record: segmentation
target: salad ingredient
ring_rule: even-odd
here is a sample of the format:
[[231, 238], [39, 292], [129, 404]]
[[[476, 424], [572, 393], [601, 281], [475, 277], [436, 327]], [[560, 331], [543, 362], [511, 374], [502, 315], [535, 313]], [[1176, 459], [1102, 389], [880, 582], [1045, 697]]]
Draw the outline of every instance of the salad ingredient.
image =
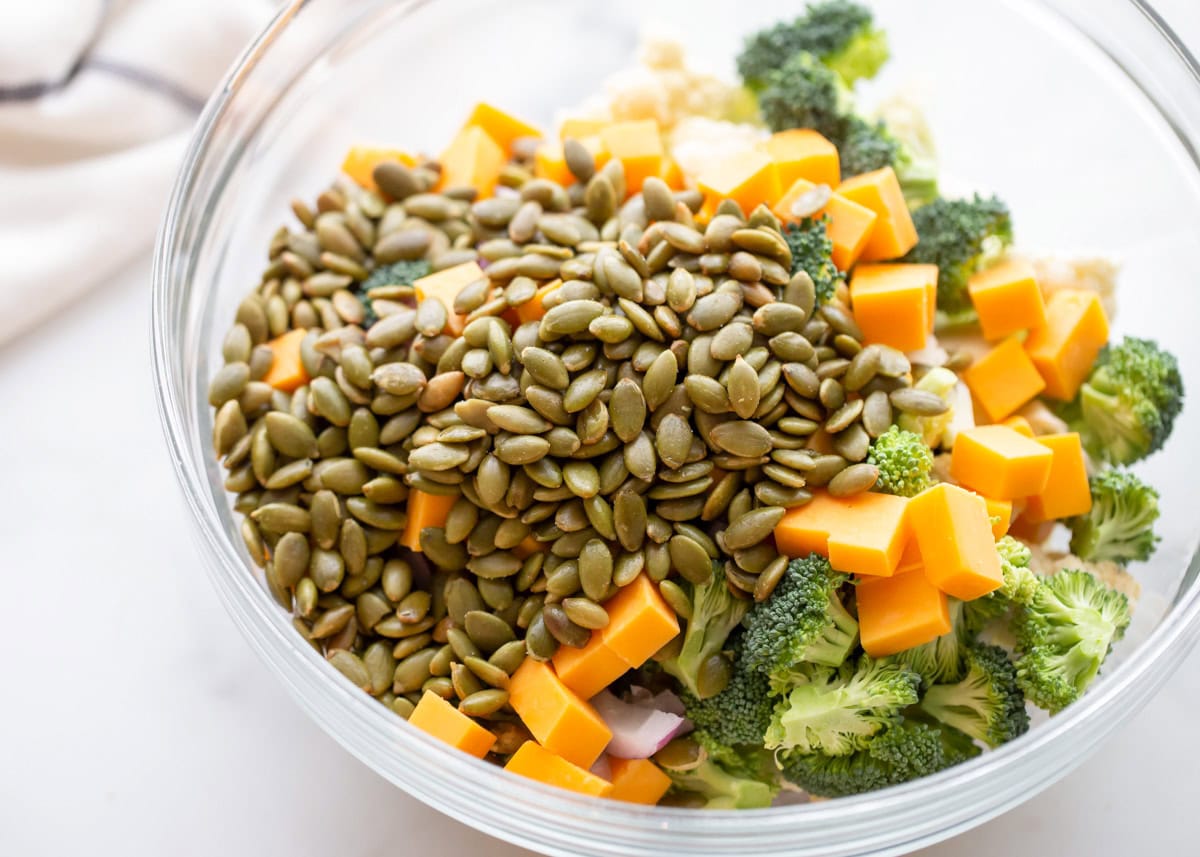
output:
[[477, 262], [471, 261], [425, 275], [413, 282], [414, 294], [418, 301], [436, 300], [444, 307], [446, 316], [443, 328], [456, 335], [461, 333], [465, 322], [464, 317], [455, 309], [455, 301], [462, 288], [485, 277]]
[[737, 203], [742, 210], [752, 210], [759, 205], [777, 199], [780, 194], [778, 173], [774, 163], [765, 152], [751, 151], [740, 157], [723, 161], [715, 167], [699, 175], [697, 179], [697, 186], [705, 196], [706, 211], [714, 212], [718, 203], [723, 199], [730, 199]]
[[430, 528], [444, 528], [450, 511], [457, 499], [454, 495], [438, 495], [414, 489], [409, 492], [407, 500], [407, 521], [400, 542], [411, 550], [420, 551], [420, 536], [423, 529]]
[[1172, 430], [1183, 403], [1183, 384], [1176, 358], [1152, 340], [1126, 337], [1118, 344], [1108, 346], [1101, 351], [1076, 400], [1064, 413], [1073, 429], [1083, 436], [1089, 454], [1096, 460], [1110, 464], [1130, 464], [1160, 449]]
[[1004, 425], [990, 425], [973, 428], [957, 433], [951, 460], [951, 476], [959, 484], [978, 492], [987, 498], [1009, 501], [1039, 493], [1045, 488], [1051, 469], [1053, 455], [1048, 447]]
[[[819, 271], [832, 264], [834, 270], [843, 271], [850, 269], [865, 247], [878, 216], [871, 210], [850, 201], [836, 193], [831, 193], [826, 197], [822, 188], [804, 179], [797, 179], [775, 206], [773, 210], [782, 222], [788, 223], [789, 235], [799, 229], [800, 234], [809, 233], [804, 240], [816, 243], [827, 239], [830, 243], [829, 259], [815, 266]], [[793, 221], [800, 219], [799, 228]], [[819, 278], [810, 273], [815, 281]]]
[[510, 758], [503, 769], [542, 783], [597, 797], [606, 797], [611, 795], [614, 789], [613, 784], [583, 768], [548, 750], [533, 741], [525, 741]]
[[609, 616], [609, 624], [595, 633], [602, 643], [630, 666], [639, 667], [671, 640], [679, 634], [678, 616], [667, 604], [648, 575], [643, 572], [604, 604]]
[[856, 600], [863, 650], [872, 657], [880, 658], [926, 644], [950, 632], [951, 622], [947, 595], [933, 584], [922, 568], [888, 577], [863, 578], [856, 587]]
[[980, 328], [985, 339], [993, 341], [1003, 339], [1018, 332], [1043, 327], [1047, 322], [1046, 306], [1042, 291], [1031, 264], [1022, 259], [1007, 259], [969, 276], [968, 294], [978, 317]]
[[1152, 528], [1159, 515], [1159, 493], [1133, 473], [1122, 469], [1103, 470], [1089, 480], [1092, 502], [1090, 512], [1070, 519], [1066, 522], [1071, 531], [1070, 548], [1073, 554], [1090, 561], [1112, 561], [1123, 564], [1133, 561], [1145, 561], [1152, 555], [1160, 539]]
[[925, 567], [926, 574], [939, 589], [957, 598], [969, 600], [981, 597], [999, 587], [1003, 580], [985, 502], [979, 496], [954, 485], [943, 483], [931, 488], [909, 501], [908, 515]]
[[[830, 70], [810, 53], [801, 52], [788, 55], [779, 66], [768, 71], [762, 81], [759, 97], [759, 106], [765, 125], [774, 132], [795, 128], [812, 128], [837, 144], [841, 153], [845, 148], [842, 144], [846, 134], [847, 117], [851, 115], [852, 96], [836, 73]], [[845, 154], [842, 154], [842, 171], [846, 174]]]
[[896, 173], [891, 166], [856, 175], [837, 185], [838, 194], [873, 211], [879, 216], [860, 258], [865, 262], [883, 261], [902, 257], [917, 244], [917, 234]]
[[664, 150], [658, 123], [650, 119], [609, 123], [599, 133], [601, 143], [610, 156], [623, 164], [627, 193], [639, 192], [646, 178], [660, 175], [663, 168]]
[[922, 437], [893, 425], [873, 441], [867, 461], [879, 469], [879, 476], [877, 484], [878, 489], [889, 494], [912, 498], [932, 485], [933, 456]]
[[[922, 688], [927, 688], [932, 685], [956, 682], [965, 675], [966, 646], [979, 628], [965, 628], [964, 608], [966, 603], [955, 599], [945, 599], [949, 623], [948, 630], [925, 642], [898, 652], [891, 656], [893, 660], [904, 665], [920, 676]], [[993, 594], [969, 603], [975, 605], [993, 598]], [[921, 573], [922, 569], [918, 561], [916, 572]]]
[[502, 170], [507, 161], [507, 155], [503, 147], [498, 143], [483, 129], [475, 125], [468, 125], [461, 130], [442, 153], [439, 159], [441, 169], [440, 188], [472, 187], [476, 189], [479, 199], [492, 196]]
[[310, 380], [301, 358], [301, 345], [308, 333], [305, 329], [297, 328], [286, 332], [271, 340], [267, 345], [272, 358], [268, 369], [262, 377], [263, 382], [278, 390], [291, 393]]
[[589, 699], [610, 685], [629, 670], [629, 664], [604, 644], [598, 635], [594, 633], [585, 647], [560, 646], [552, 658], [556, 674], [564, 685], [584, 699]]
[[487, 102], [481, 102], [476, 104], [464, 124], [464, 128], [479, 127], [508, 154], [512, 154], [515, 142], [521, 137], [542, 137], [539, 129]]
[[923, 348], [930, 333], [938, 269], [929, 265], [889, 264], [863, 264], [856, 266], [850, 281], [850, 293], [856, 319], [868, 342], [887, 345], [902, 351], [911, 351]]
[[512, 675], [509, 688], [509, 703], [536, 740], [545, 748], [582, 767], [591, 767], [612, 739], [612, 733], [592, 705], [582, 699], [563, 684], [548, 664], [528, 657]]
[[409, 717], [409, 722], [416, 727], [469, 754], [481, 759], [491, 750], [496, 741], [495, 735], [458, 710], [449, 702], [432, 691], [426, 690]]
[[970, 199], [952, 199], [939, 198], [915, 210], [912, 215], [919, 239], [918, 244], [903, 258], [905, 262], [937, 265], [938, 270], [937, 307], [952, 317], [973, 309], [968, 290], [970, 277], [999, 259], [1011, 242], [1013, 236], [1011, 219], [1008, 207], [995, 196], [986, 198], [976, 195]]
[[1080, 438], [1076, 432], [1057, 435], [1040, 435], [1035, 441], [1051, 449], [1052, 455], [1050, 475], [1043, 490], [1026, 498], [1026, 507], [1021, 518], [1032, 522], [1063, 519], [1085, 514], [1091, 509], [1091, 495], [1088, 483], [1086, 462]]
[[964, 371], [963, 378], [973, 397], [991, 421], [996, 422], [1009, 416], [1031, 401], [1045, 389], [1045, 382], [1018, 337], [1013, 336], [996, 345], [984, 356], [976, 361]]
[[678, 585], [689, 598], [687, 622], [679, 652], [661, 664], [664, 670], [679, 680], [685, 690], [699, 700], [714, 696], [724, 689], [723, 682], [728, 680], [732, 667], [729, 658], [723, 654], [730, 635], [739, 626], [749, 607], [749, 601], [735, 597], [729, 589], [722, 575], [714, 573], [708, 581], [698, 584], [690, 584], [684, 581]]
[[765, 143], [766, 152], [775, 163], [781, 187], [790, 188], [797, 179], [804, 179], [816, 185], [838, 186], [841, 174], [837, 147], [818, 132], [803, 128], [796, 128], [774, 133]]
[[835, 570], [855, 573], [867, 576], [890, 576], [894, 573], [910, 535], [907, 498], [872, 492], [855, 495], [851, 525], [838, 525], [831, 528], [827, 544], [829, 562]]
[[743, 755], [728, 752], [721, 754], [721, 762], [712, 757], [707, 749], [691, 739], [677, 739], [654, 758], [672, 781], [681, 805], [700, 807], [710, 809], [747, 809], [769, 807], [778, 791], [777, 775], [769, 755], [760, 750], [749, 752]]
[[1067, 401], [1073, 399], [1108, 339], [1108, 323], [1099, 297], [1091, 292], [1063, 289], [1051, 295], [1046, 305], [1046, 324], [1032, 331], [1025, 345], [1026, 349], [1046, 384], [1045, 395]]
[[832, 299], [842, 277], [832, 257], [837, 249], [829, 232], [833, 223], [832, 216], [827, 214], [820, 218], [807, 217], [788, 224], [782, 234], [792, 255], [791, 272], [793, 276], [802, 271], [812, 280], [816, 305], [821, 305]]
[[928, 446], [933, 449], [943, 445], [955, 416], [964, 410], [958, 402], [957, 388], [962, 385], [955, 372], [941, 367], [935, 367], [927, 372], [913, 385], [913, 389], [934, 394], [943, 400], [949, 407], [940, 414], [924, 415], [913, 412], [902, 412], [897, 419], [897, 424], [901, 429], [921, 435]]
[[623, 701], [609, 691], [601, 691], [592, 697], [589, 701], [614, 735], [605, 752], [616, 759], [647, 759], [660, 750], [675, 737], [684, 726], [684, 718], [676, 714], [656, 709], [650, 706], [633, 704]]
[[610, 772], [612, 791], [610, 795], [613, 799], [649, 805], [656, 805], [671, 787], [672, 781], [657, 765], [647, 759], [629, 759], [615, 758], [610, 761]]
[[376, 167], [385, 162], [394, 161], [409, 167], [416, 166], [416, 159], [402, 150], [363, 146], [353, 146], [348, 151], [341, 165], [341, 171], [362, 187], [372, 191], [378, 189], [373, 177], [373, 172]]
[[1025, 733], [1030, 725], [1023, 693], [1017, 685], [1016, 670], [1004, 649], [994, 645], [979, 644], [966, 647], [966, 675], [955, 684], [935, 684], [927, 690], [920, 704], [921, 709], [930, 716], [994, 748]]
[[746, 752], [759, 749], [772, 716], [774, 701], [770, 695], [767, 676], [747, 663], [741, 637], [732, 641], [729, 659], [732, 666], [727, 685], [717, 694], [703, 699], [685, 691], [682, 697], [686, 715], [696, 728], [695, 737], [709, 748], [750, 748]]

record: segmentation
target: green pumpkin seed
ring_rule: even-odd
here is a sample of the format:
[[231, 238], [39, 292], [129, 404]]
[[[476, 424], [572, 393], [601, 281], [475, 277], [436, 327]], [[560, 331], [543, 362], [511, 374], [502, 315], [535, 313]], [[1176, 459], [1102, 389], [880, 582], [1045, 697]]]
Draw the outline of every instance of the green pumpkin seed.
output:
[[541, 437], [529, 435], [520, 435], [504, 438], [497, 441], [495, 447], [495, 456], [501, 461], [510, 465], [520, 465], [531, 464], [543, 458], [549, 451], [549, 442]]
[[869, 451], [870, 437], [860, 424], [855, 424], [838, 434], [834, 439], [834, 449], [840, 455], [851, 462], [864, 461]]
[[339, 649], [330, 653], [328, 660], [336, 669], [356, 687], [369, 692], [372, 688], [372, 682], [370, 673], [367, 667], [357, 655], [343, 649]]
[[606, 627], [610, 620], [607, 612], [602, 606], [587, 598], [572, 597], [563, 600], [562, 607], [568, 618], [577, 625], [590, 630], [596, 630]]
[[507, 690], [511, 683], [509, 675], [501, 668], [480, 657], [467, 656], [463, 659], [463, 663], [475, 676], [490, 686]]
[[760, 393], [758, 374], [739, 354], [730, 368], [726, 386], [731, 409], [742, 419], [747, 419], [754, 415], [760, 403]]
[[288, 413], [273, 411], [264, 418], [266, 436], [273, 448], [282, 454], [294, 458], [315, 458], [319, 453], [315, 434], [310, 426]]
[[901, 388], [890, 393], [890, 404], [900, 411], [918, 416], [935, 416], [945, 413], [949, 408], [948, 403], [938, 395], [929, 391], [912, 388]]
[[732, 421], [719, 424], [708, 435], [709, 441], [722, 450], [736, 456], [753, 457], [764, 455], [770, 451], [772, 443], [769, 431], [756, 423], [747, 421]]
[[606, 543], [598, 539], [591, 539], [585, 544], [580, 552], [578, 562], [580, 583], [585, 595], [596, 601], [601, 600], [607, 592], [612, 581], [613, 571], [613, 556]]
[[764, 541], [773, 532], [775, 527], [784, 516], [785, 510], [779, 507], [767, 507], [751, 511], [732, 521], [723, 533], [726, 550], [733, 551], [744, 549]]
[[547, 604], [543, 610], [541, 620], [547, 630], [560, 644], [575, 648], [583, 648], [591, 640], [591, 631], [571, 621], [562, 607], [557, 604]]
[[458, 706], [458, 710], [464, 714], [472, 716], [485, 717], [494, 714], [508, 703], [508, 691], [496, 688], [492, 688], [476, 692], [462, 699]]
[[483, 652], [490, 653], [495, 651], [505, 644], [515, 639], [512, 628], [503, 620], [493, 614], [478, 610], [472, 610], [465, 615], [464, 628], [471, 639]]
[[311, 526], [311, 517], [308, 511], [296, 505], [285, 503], [270, 503], [260, 507], [250, 514], [251, 519], [264, 531], [283, 534], [289, 532], [308, 532]]
[[672, 567], [687, 580], [698, 585], [703, 584], [711, 579], [712, 569], [712, 561], [702, 545], [690, 538], [680, 535], [676, 535], [669, 540], [668, 547]]
[[[677, 469], [686, 463], [694, 437], [692, 430], [686, 419], [678, 414], [668, 414], [659, 425], [654, 445], [659, 457], [668, 468]], [[637, 475], [637, 471], [629, 464], [627, 456], [627, 465], [633, 474]]]
[[647, 404], [641, 389], [635, 381], [623, 377], [613, 388], [609, 409], [613, 429], [622, 442], [629, 443], [640, 434], [645, 423]]
[[855, 399], [846, 402], [828, 417], [824, 425], [825, 430], [832, 434], [843, 432], [855, 424], [862, 414], [864, 407], [863, 399]]
[[400, 694], [413, 692], [419, 690], [427, 679], [431, 677], [430, 665], [439, 650], [435, 648], [426, 648], [406, 657], [397, 664], [394, 672], [392, 688], [394, 693]]

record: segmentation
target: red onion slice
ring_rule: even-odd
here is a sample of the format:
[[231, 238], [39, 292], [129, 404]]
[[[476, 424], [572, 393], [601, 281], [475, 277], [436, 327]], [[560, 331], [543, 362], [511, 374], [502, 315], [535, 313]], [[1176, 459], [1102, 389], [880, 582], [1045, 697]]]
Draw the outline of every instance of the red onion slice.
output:
[[686, 721], [680, 715], [642, 705], [626, 703], [607, 691], [602, 691], [589, 700], [614, 735], [606, 751], [611, 757], [629, 759], [648, 758], [672, 740], [685, 726]]

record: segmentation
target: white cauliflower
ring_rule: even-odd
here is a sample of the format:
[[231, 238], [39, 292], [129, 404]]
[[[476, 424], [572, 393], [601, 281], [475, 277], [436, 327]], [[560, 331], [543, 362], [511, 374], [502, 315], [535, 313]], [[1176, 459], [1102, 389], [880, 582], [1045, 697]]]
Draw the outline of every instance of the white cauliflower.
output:
[[1044, 546], [1030, 544], [1031, 556], [1030, 569], [1043, 576], [1050, 576], [1064, 569], [1076, 569], [1089, 572], [1101, 580], [1109, 587], [1126, 595], [1132, 607], [1141, 595], [1140, 583], [1120, 565], [1110, 561], [1092, 562], [1086, 561], [1068, 552], [1057, 551]]
[[723, 162], [756, 151], [769, 134], [763, 129], [755, 126], [708, 118], [693, 116], [681, 120], [671, 132], [668, 138], [668, 145], [674, 158], [685, 175], [693, 179]]
[[1104, 309], [1110, 320], [1115, 317], [1117, 308], [1116, 295], [1116, 280], [1120, 265], [1111, 259], [1101, 256], [1062, 257], [1056, 256], [1042, 256], [1029, 259], [1033, 266], [1038, 282], [1047, 298], [1060, 289], [1068, 288], [1094, 291], [1100, 296]]

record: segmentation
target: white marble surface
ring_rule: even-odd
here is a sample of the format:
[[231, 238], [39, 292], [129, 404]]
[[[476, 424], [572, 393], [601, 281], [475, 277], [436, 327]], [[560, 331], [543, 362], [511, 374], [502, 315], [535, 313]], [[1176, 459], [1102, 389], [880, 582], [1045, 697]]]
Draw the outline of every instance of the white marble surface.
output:
[[[222, 611], [201, 568], [157, 425], [149, 364], [148, 261], [143, 261], [74, 308], [54, 324], [0, 349], [0, 577], [5, 588], [3, 689], [0, 693], [0, 854], [10, 857], [75, 854], [132, 855], [275, 854], [360, 857], [398, 853], [526, 855], [438, 815], [375, 776], [310, 723], [246, 646]], [[1038, 797], [995, 821], [921, 853], [925, 857], [1002, 857], [1021, 852], [1065, 857], [1139, 853], [1182, 854], [1194, 849], [1193, 797], [1200, 792], [1200, 756], [1191, 740], [1200, 703], [1200, 654], [1193, 654], [1167, 688], [1081, 768]], [[1160, 6], [1193, 44], [1200, 44], [1200, 17], [1193, 0], [1163, 0]]]

